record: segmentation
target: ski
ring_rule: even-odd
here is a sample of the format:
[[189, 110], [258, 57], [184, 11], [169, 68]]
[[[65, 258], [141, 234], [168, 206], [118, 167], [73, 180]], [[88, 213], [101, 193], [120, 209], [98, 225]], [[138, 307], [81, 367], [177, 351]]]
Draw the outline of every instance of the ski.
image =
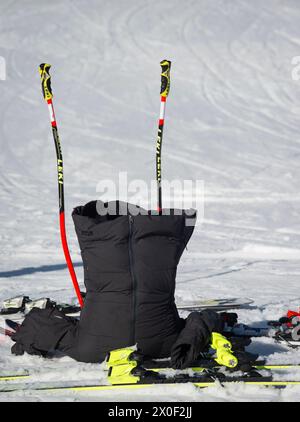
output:
[[[215, 298], [201, 299], [201, 298], [190, 301], [184, 302], [178, 297], [176, 301], [176, 306], [178, 310], [183, 311], [194, 311], [206, 309], [210, 309], [216, 311], [226, 311], [226, 310], [247, 308], [254, 303], [253, 299], [241, 297], [243, 298]], [[81, 292], [82, 297], [85, 298], [85, 293]]]
[[5, 393], [20, 391], [28, 391], [30, 392], [35, 391], [54, 392], [67, 391], [80, 392], [99, 391], [148, 388], [154, 388], [159, 386], [178, 387], [179, 384], [185, 384], [189, 383], [199, 388], [218, 387], [224, 387], [227, 385], [235, 383], [241, 383], [246, 385], [282, 388], [292, 385], [300, 385], [300, 381], [284, 380], [273, 380], [271, 376], [263, 377], [252, 377], [236, 376], [238, 377], [217, 376], [213, 374], [206, 373], [200, 376], [183, 376], [185, 375], [167, 377], [160, 375], [155, 378], [151, 375], [150, 377], [145, 377], [134, 383], [116, 384], [99, 384], [95, 383], [86, 385], [77, 383], [70, 385], [42, 384], [34, 385], [30, 384], [14, 385], [10, 384], [5, 386], [5, 388], [0, 388], [0, 392]]
[[18, 373], [16, 374], [0, 375], [0, 381], [13, 381], [23, 379], [27, 379], [31, 376], [30, 375], [29, 373], [19, 374]]
[[[261, 370], [280, 370], [300, 368], [300, 364], [277, 363], [271, 364], [273, 363], [268, 363], [264, 360], [257, 360], [253, 366], [254, 369]], [[202, 371], [206, 369], [218, 369], [223, 368], [214, 361], [215, 360], [209, 359], [203, 359], [196, 362], [190, 365], [187, 369], [195, 372]], [[149, 370], [155, 370], [160, 371], [166, 369], [171, 369], [170, 360], [160, 361], [150, 360], [152, 361], [145, 361], [143, 364], [144, 367]]]
[[38, 390], [51, 391], [68, 390], [80, 392], [81, 391], [101, 391], [110, 390], [129, 389], [152, 388], [156, 386], [162, 385], [168, 385], [168, 387], [177, 387], [178, 389], [178, 384], [188, 383], [192, 383], [195, 387], [202, 388], [221, 386], [225, 387], [224, 386], [231, 383], [236, 383], [241, 382], [246, 385], [263, 386], [271, 386], [279, 388], [283, 388], [290, 385], [300, 385], [300, 381], [288, 381], [256, 380], [247, 380], [239, 379], [223, 380], [222, 382], [218, 383], [219, 380], [214, 380], [210, 379], [201, 381], [192, 380], [178, 381], [173, 381], [171, 378], [169, 381], [163, 382], [134, 384], [112, 385], [95, 385], [66, 387], [44, 388]]
[[[79, 317], [81, 308], [79, 306], [66, 303], [58, 303], [49, 298], [30, 299], [28, 296], [19, 296], [4, 300], [0, 311], [0, 315], [10, 315], [11, 317], [14, 315], [18, 316], [18, 320], [23, 318], [29, 311], [35, 307], [42, 309], [53, 307], [55, 307], [66, 315], [69, 316]], [[217, 311], [223, 311], [233, 309], [237, 309], [246, 308], [254, 302], [250, 299], [244, 298], [231, 298], [227, 299], [200, 299], [185, 303], [177, 303], [177, 309], [181, 311], [199, 311], [203, 309], [209, 309]], [[84, 300], [85, 295], [83, 291], [81, 295]]]
[[278, 324], [273, 321], [270, 322], [268, 327], [254, 327], [243, 324], [236, 324], [232, 327], [225, 327], [224, 331], [227, 336], [242, 337], [249, 337], [253, 338], [258, 337], [268, 337], [274, 339], [277, 343], [293, 348], [298, 348], [300, 345], [299, 333], [300, 331], [300, 325], [292, 326], [290, 327], [286, 324]]
[[81, 308], [77, 305], [73, 305], [65, 303], [58, 303], [48, 298], [31, 299], [27, 296], [19, 296], [4, 300], [2, 304], [2, 308], [0, 310], [0, 315], [4, 316], [9, 315], [19, 314], [20, 319], [34, 308], [45, 309], [54, 308], [54, 307], [66, 315], [70, 315], [79, 314]]
[[77, 392], [98, 391], [112, 390], [129, 389], [152, 388], [159, 385], [163, 386], [166, 385], [169, 387], [177, 387], [178, 389], [178, 384], [188, 383], [192, 383], [195, 387], [202, 388], [214, 387], [219, 386], [223, 387], [231, 383], [236, 383], [241, 382], [247, 385], [259, 386], [283, 388], [290, 385], [300, 385], [300, 381], [282, 381], [262, 380], [258, 379], [254, 380], [234, 379], [228, 380], [217, 380], [209, 379], [201, 381], [193, 380], [189, 380], [181, 381], [169, 379], [168, 381], [164, 382], [134, 384], [112, 385], [95, 385], [81, 386], [48, 388], [46, 391], [50, 391], [69, 390]]
[[0, 310], [0, 315], [10, 315], [25, 311], [26, 305], [26, 304], [30, 302], [30, 300], [28, 296], [18, 296], [16, 297], [10, 298], [3, 301], [2, 307]]
[[209, 309], [217, 311], [221, 311], [233, 309], [237, 309], [246, 308], [253, 304], [253, 300], [246, 298], [223, 298], [218, 299], [201, 299], [192, 301], [185, 303], [177, 303], [177, 309], [180, 310], [192, 311], [195, 310]]
[[[257, 370], [272, 370], [276, 371], [281, 370], [295, 369], [300, 368], [300, 364], [277, 363], [277, 364], [266, 363], [263, 361], [257, 361], [253, 368]], [[186, 369], [186, 371], [202, 372], [208, 369], [212, 369], [214, 370], [222, 368], [211, 360], [206, 359], [196, 362]], [[163, 372], [171, 369], [169, 360], [161, 361], [150, 360], [144, 362], [143, 367], [147, 369], [152, 371]], [[16, 373], [6, 374], [0, 375], [0, 381], [13, 381], [21, 379], [29, 379], [33, 376], [28, 370], [24, 373]]]

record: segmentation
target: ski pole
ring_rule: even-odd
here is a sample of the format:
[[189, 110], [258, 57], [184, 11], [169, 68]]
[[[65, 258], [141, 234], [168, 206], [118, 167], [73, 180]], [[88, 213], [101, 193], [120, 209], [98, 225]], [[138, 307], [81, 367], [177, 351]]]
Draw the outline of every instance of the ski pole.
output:
[[167, 60], [160, 61], [161, 69], [161, 89], [160, 93], [161, 99], [160, 110], [160, 114], [158, 128], [158, 134], [156, 148], [156, 177], [157, 181], [158, 201], [157, 209], [160, 216], [162, 213], [162, 198], [161, 175], [162, 177], [161, 168], [161, 157], [162, 141], [164, 124], [166, 101], [167, 97], [169, 93], [170, 87], [170, 74], [171, 62]]
[[76, 293], [81, 309], [83, 306], [83, 301], [74, 268], [69, 251], [66, 234], [64, 206], [64, 184], [62, 151], [60, 142], [52, 99], [53, 97], [51, 85], [51, 77], [49, 73], [51, 65], [44, 63], [40, 65], [39, 70], [41, 78], [43, 95], [46, 102], [47, 102], [49, 111], [52, 130], [55, 145], [57, 160], [58, 181], [59, 203], [59, 217], [61, 241], [66, 261], [69, 271]]

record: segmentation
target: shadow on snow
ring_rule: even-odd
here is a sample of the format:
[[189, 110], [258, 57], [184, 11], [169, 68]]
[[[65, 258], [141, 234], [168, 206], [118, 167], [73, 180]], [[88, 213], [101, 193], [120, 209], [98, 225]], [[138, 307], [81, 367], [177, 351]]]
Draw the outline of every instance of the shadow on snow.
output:
[[[0, 272], [0, 278], [6, 278], [15, 277], [33, 274], [39, 272], [49, 272], [63, 270], [67, 269], [67, 265], [65, 264], [57, 264], [53, 265], [44, 265], [36, 267], [29, 267], [21, 268], [16, 270], [6, 271]], [[74, 267], [81, 267], [83, 264], [80, 262], [77, 262], [73, 263]]]

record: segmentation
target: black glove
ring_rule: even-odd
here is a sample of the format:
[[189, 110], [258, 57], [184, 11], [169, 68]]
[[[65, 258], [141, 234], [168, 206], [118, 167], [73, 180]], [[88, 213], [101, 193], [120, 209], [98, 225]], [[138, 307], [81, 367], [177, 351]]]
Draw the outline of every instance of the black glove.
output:
[[238, 315], [235, 313], [221, 312], [223, 313], [220, 313], [221, 318], [224, 325], [227, 324], [227, 326], [232, 327], [237, 323], [238, 319]]
[[253, 370], [253, 366], [255, 365], [255, 361], [258, 359], [259, 355], [248, 352], [242, 351], [238, 351], [233, 353], [237, 357], [238, 361], [238, 365], [233, 370], [238, 371], [249, 372]]
[[188, 367], [198, 358], [199, 354], [205, 350], [210, 342], [211, 334], [213, 331], [217, 332], [221, 332], [223, 326], [221, 318], [219, 314], [211, 310], [205, 310], [199, 313], [194, 311], [186, 318], [185, 326], [179, 335], [171, 350], [171, 367], [177, 369], [183, 369]]
[[229, 339], [232, 345], [232, 350], [235, 352], [240, 352], [238, 351], [244, 352], [246, 347], [250, 345], [252, 341], [250, 337], [238, 337], [231, 336]]
[[43, 309], [33, 308], [26, 316], [22, 324], [17, 331], [17, 332], [12, 335], [11, 339], [17, 343], [12, 347], [11, 352], [16, 355], [22, 355], [26, 352], [33, 355], [46, 356], [49, 351], [55, 350], [59, 342], [68, 331], [74, 329], [76, 323], [73, 319], [66, 316], [55, 308], [49, 309]]
[[48, 353], [34, 348], [33, 346], [29, 345], [25, 345], [19, 342], [13, 345], [11, 349], [11, 353], [18, 356], [22, 355], [26, 352], [25, 351], [29, 354], [34, 355], [45, 357], [46, 357], [47, 354]]

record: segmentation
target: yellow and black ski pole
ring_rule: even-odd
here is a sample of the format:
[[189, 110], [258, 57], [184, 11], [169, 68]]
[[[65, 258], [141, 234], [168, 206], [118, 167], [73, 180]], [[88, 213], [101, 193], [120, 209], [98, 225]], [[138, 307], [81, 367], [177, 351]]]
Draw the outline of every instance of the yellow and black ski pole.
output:
[[171, 62], [167, 60], [160, 61], [160, 64], [162, 69], [161, 74], [161, 91], [160, 93], [161, 97], [160, 114], [158, 128], [158, 134], [156, 148], [156, 173], [158, 196], [158, 202], [157, 209], [160, 215], [162, 214], [162, 191], [161, 180], [162, 176], [161, 167], [161, 159], [162, 141], [164, 125], [165, 114], [166, 100], [169, 93], [170, 87], [170, 74]]
[[39, 70], [41, 78], [43, 95], [46, 102], [47, 102], [49, 111], [52, 130], [56, 151], [57, 159], [58, 182], [59, 200], [59, 216], [61, 240], [66, 261], [80, 306], [83, 307], [83, 301], [74, 268], [70, 255], [67, 241], [65, 224], [64, 201], [64, 187], [63, 164], [63, 160], [61, 146], [60, 142], [52, 99], [53, 97], [51, 85], [51, 77], [49, 73], [51, 65], [44, 63], [40, 65]]

